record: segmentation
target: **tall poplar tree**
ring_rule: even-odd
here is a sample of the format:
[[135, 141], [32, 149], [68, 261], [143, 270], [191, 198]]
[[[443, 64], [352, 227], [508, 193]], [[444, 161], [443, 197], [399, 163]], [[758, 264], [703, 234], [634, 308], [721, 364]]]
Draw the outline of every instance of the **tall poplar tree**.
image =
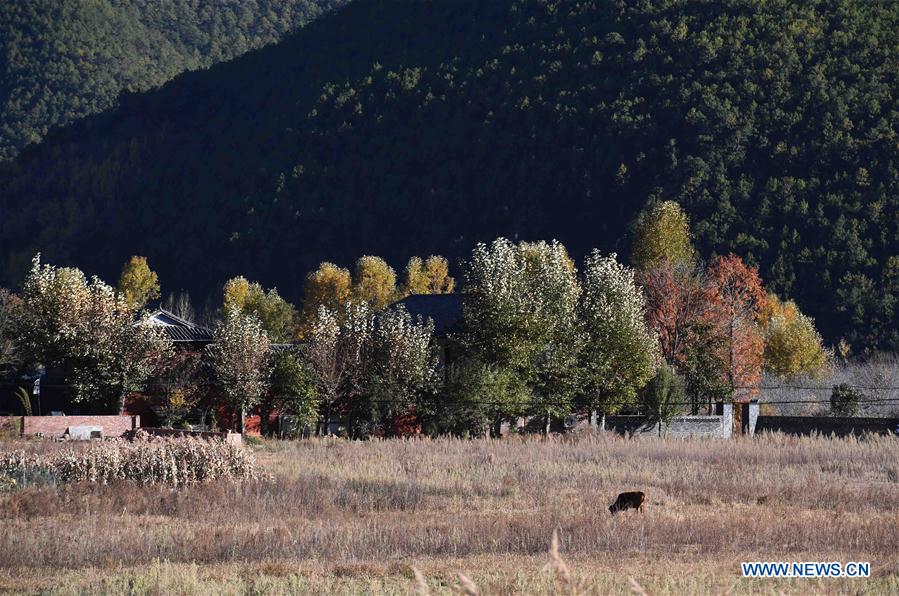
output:
[[617, 261], [616, 255], [602, 256], [597, 250], [586, 258], [583, 279], [583, 291], [578, 309], [585, 340], [581, 361], [584, 378], [584, 390], [580, 401], [591, 411], [591, 424], [595, 425], [597, 409], [603, 415], [614, 413], [624, 406], [635, 403], [638, 391], [653, 377], [660, 361], [658, 336], [648, 328], [645, 318], [645, 300], [635, 281], [634, 272]]
[[681, 207], [675, 201], [665, 201], [650, 206], [639, 215], [635, 224], [631, 260], [635, 267], [646, 270], [658, 265], [664, 261], [673, 263], [692, 262], [695, 251], [692, 244], [689, 219]]
[[238, 308], [230, 307], [225, 310], [224, 316], [214, 331], [215, 341], [206, 348], [214, 374], [227, 401], [234, 409], [239, 425], [238, 431], [244, 432], [246, 412], [260, 401], [267, 390], [272, 369], [271, 354], [271, 343], [262, 324], [255, 315], [242, 313]]
[[380, 257], [366, 255], [357, 260], [354, 272], [352, 294], [354, 298], [366, 303], [374, 310], [381, 310], [397, 298], [396, 276], [395, 271]]
[[[500, 237], [490, 245], [480, 244], [476, 246], [469, 261], [465, 264], [466, 288], [464, 303], [465, 333], [461, 342], [485, 364], [506, 369], [517, 375], [530, 393], [528, 408], [532, 414], [544, 416], [547, 433], [552, 418], [570, 413], [574, 397], [580, 389], [578, 361], [583, 339], [577, 321], [577, 307], [580, 291], [576, 271], [563, 245], [557, 242], [515, 243]], [[505, 416], [519, 415], [519, 411], [508, 411]]]
[[150, 269], [146, 257], [140, 256], [132, 256], [124, 265], [117, 285], [117, 289], [131, 309], [138, 310], [145, 307], [149, 301], [160, 297], [160, 287], [157, 274]]

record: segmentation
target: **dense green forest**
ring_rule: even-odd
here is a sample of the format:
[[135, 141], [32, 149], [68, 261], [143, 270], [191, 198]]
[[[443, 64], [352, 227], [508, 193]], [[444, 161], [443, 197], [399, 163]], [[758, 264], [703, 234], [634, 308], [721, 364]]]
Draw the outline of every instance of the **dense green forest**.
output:
[[0, 3], [0, 130], [0, 159], [10, 159], [27, 144], [39, 141], [48, 129], [112, 107], [121, 92], [141, 91], [160, 85], [181, 72], [205, 67], [277, 40], [346, 0], [241, 0], [237, 3], [214, 0], [19, 0]]
[[296, 300], [306, 272], [323, 259], [346, 265], [362, 253], [381, 254], [397, 266], [413, 254], [466, 255], [476, 241], [497, 237], [562, 240], [576, 257], [593, 247], [627, 253], [629, 222], [650, 201], [674, 199], [690, 213], [698, 247], [706, 257], [733, 251], [759, 267], [768, 287], [812, 315], [828, 342], [846, 338], [857, 349], [899, 349], [899, 138], [897, 74], [899, 70], [899, 4], [889, 0], [739, 0], [593, 1], [357, 0], [275, 44], [203, 71], [186, 73], [159, 89], [125, 96], [116, 110], [80, 120], [9, 162], [0, 182], [2, 283], [18, 284], [33, 252], [42, 250], [47, 260], [112, 277], [128, 254], [145, 254], [171, 287], [210, 293], [219, 282], [241, 272]]

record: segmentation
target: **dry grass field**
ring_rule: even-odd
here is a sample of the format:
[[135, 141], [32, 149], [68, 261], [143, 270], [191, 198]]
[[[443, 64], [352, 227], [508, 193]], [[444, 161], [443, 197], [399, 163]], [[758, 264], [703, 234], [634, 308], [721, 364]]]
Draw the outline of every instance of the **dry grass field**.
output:
[[[418, 569], [432, 594], [464, 590], [461, 572], [484, 593], [632, 593], [638, 586], [648, 594], [723, 593], [899, 593], [899, 442], [894, 438], [856, 440], [767, 436], [741, 440], [629, 440], [615, 437], [508, 440], [397, 440], [360, 443], [332, 440], [269, 442], [253, 447], [264, 480], [200, 484], [178, 489], [128, 484], [29, 487], [0, 495], [0, 590], [9, 592], [170, 594], [409, 593], [422, 589], [414, 574]], [[808, 560], [871, 561], [871, 579], [767, 580], [740, 578], [739, 562], [750, 560]], [[607, 508], [620, 490], [643, 489], [648, 495], [646, 513], [609, 514]], [[570, 574], [551, 564], [548, 552], [553, 531], [558, 530], [560, 555]]]

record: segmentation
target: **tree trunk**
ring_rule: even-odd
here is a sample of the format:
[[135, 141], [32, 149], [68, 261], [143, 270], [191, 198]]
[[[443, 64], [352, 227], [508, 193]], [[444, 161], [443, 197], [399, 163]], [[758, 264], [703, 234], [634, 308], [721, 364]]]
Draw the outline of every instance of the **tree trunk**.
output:
[[733, 400], [736, 389], [735, 366], [734, 362], [735, 360], [735, 321], [733, 317], [731, 317], [729, 328], [729, 352], [728, 375], [731, 387], [731, 398]]
[[605, 432], [606, 428], [606, 413], [603, 411], [600, 418], [600, 432]]
[[270, 410], [269, 406], [264, 403], [260, 407], [260, 431], [263, 436], [269, 436], [270, 434], [269, 422]]
[[326, 436], [330, 436], [330, 422], [332, 402], [330, 399], [327, 402], [326, 407], [324, 423], [324, 433], [322, 433]]
[[589, 415], [589, 424], [593, 432], [596, 433], [598, 429], [597, 422], [597, 409], [591, 409]]
[[546, 413], [545, 431], [545, 435], [549, 436], [550, 432], [551, 421], [551, 417], [550, 413]]

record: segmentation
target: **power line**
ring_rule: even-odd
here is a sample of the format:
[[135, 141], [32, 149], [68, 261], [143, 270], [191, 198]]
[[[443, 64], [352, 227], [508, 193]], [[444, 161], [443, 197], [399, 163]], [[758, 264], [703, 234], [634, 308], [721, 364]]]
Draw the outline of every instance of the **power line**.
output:
[[[511, 405], [513, 401], [487, 400], [464, 400], [438, 397], [432, 401], [427, 399], [423, 402], [415, 399], [405, 400], [401, 399], [363, 398], [338, 398], [337, 402], [352, 402], [357, 401], [363, 404], [398, 405], [457, 406], [467, 406], [471, 408], [482, 407], [502, 407]], [[829, 403], [829, 398], [820, 400], [760, 400], [756, 402], [760, 405], [819, 405]], [[899, 404], [899, 397], [893, 398], [869, 398], [863, 397], [853, 401], [859, 404], [873, 404], [878, 405]], [[705, 399], [666, 402], [664, 407], [685, 406], [693, 406], [706, 407], [709, 402]], [[539, 399], [537, 403], [530, 402], [530, 407], [566, 407], [570, 406], [569, 402]], [[639, 400], [602, 401], [602, 406], [606, 408], [615, 407], [640, 406]], [[63, 388], [72, 386], [57, 384], [55, 385], [41, 385], [45, 387]], [[291, 396], [274, 395], [274, 399], [290, 399]], [[748, 402], [739, 402], [723, 401], [735, 405], [740, 405]], [[204, 387], [219, 387], [220, 385], [205, 384]], [[722, 402], [713, 400], [712, 405]], [[17, 387], [7, 383], [6, 387]], [[176, 385], [167, 385], [164, 387], [173, 387]]]
[[[789, 389], [819, 391], [831, 391], [835, 385], [746, 385], [734, 386], [732, 390], [772, 390]], [[839, 383], [839, 385], [854, 389], [874, 391], [899, 391], [899, 386], [867, 385], [844, 383]], [[184, 387], [186, 384], [175, 382], [151, 382], [141, 384], [145, 387]], [[42, 382], [40, 387], [52, 387], [59, 388], [74, 387], [75, 383], [48, 383]], [[33, 380], [27, 380], [21, 383], [7, 382], [0, 381], [0, 387], [11, 387], [28, 386]], [[193, 386], [222, 386], [222, 382], [200, 382], [189, 384]], [[248, 378], [237, 377], [235, 381], [252, 380]]]
[[[439, 396], [427, 401], [380, 398], [340, 398], [334, 401], [358, 401], [369, 404], [392, 405], [421, 405], [433, 407], [456, 406], [475, 408], [482, 407], [502, 407], [510, 405], [511, 400], [491, 400], [487, 399], [469, 400]], [[143, 383], [144, 391], [149, 391], [162, 389], [191, 387], [204, 389], [219, 388], [224, 385], [219, 382], [203, 382], [186, 385], [182, 383], [170, 382]], [[760, 386], [736, 386], [734, 390], [761, 390], [798, 389], [812, 391], [831, 391], [833, 386], [775, 385], [762, 385]], [[819, 405], [830, 402], [826, 397], [818, 400], [800, 399], [766, 399], [762, 398], [755, 401], [760, 405]], [[899, 397], [879, 397], [861, 396], [853, 402], [860, 404], [885, 405], [899, 403]], [[687, 406], [706, 406], [710, 403], [707, 397], [699, 397], [695, 399], [665, 403], [666, 407]], [[549, 399], [530, 403], [531, 408], [570, 407], [570, 402], [557, 401]], [[639, 400], [602, 400], [602, 405], [606, 408], [639, 406]], [[844, 384], [850, 388], [871, 391], [898, 391], [899, 387]], [[41, 383], [43, 389], [70, 389], [76, 386], [72, 383]], [[22, 386], [27, 387], [30, 383], [22, 383], [0, 382], [0, 387], [14, 388]], [[274, 395], [275, 399], [289, 399], [290, 396]], [[724, 402], [738, 404], [747, 402]], [[141, 393], [140, 390], [128, 393]]]

